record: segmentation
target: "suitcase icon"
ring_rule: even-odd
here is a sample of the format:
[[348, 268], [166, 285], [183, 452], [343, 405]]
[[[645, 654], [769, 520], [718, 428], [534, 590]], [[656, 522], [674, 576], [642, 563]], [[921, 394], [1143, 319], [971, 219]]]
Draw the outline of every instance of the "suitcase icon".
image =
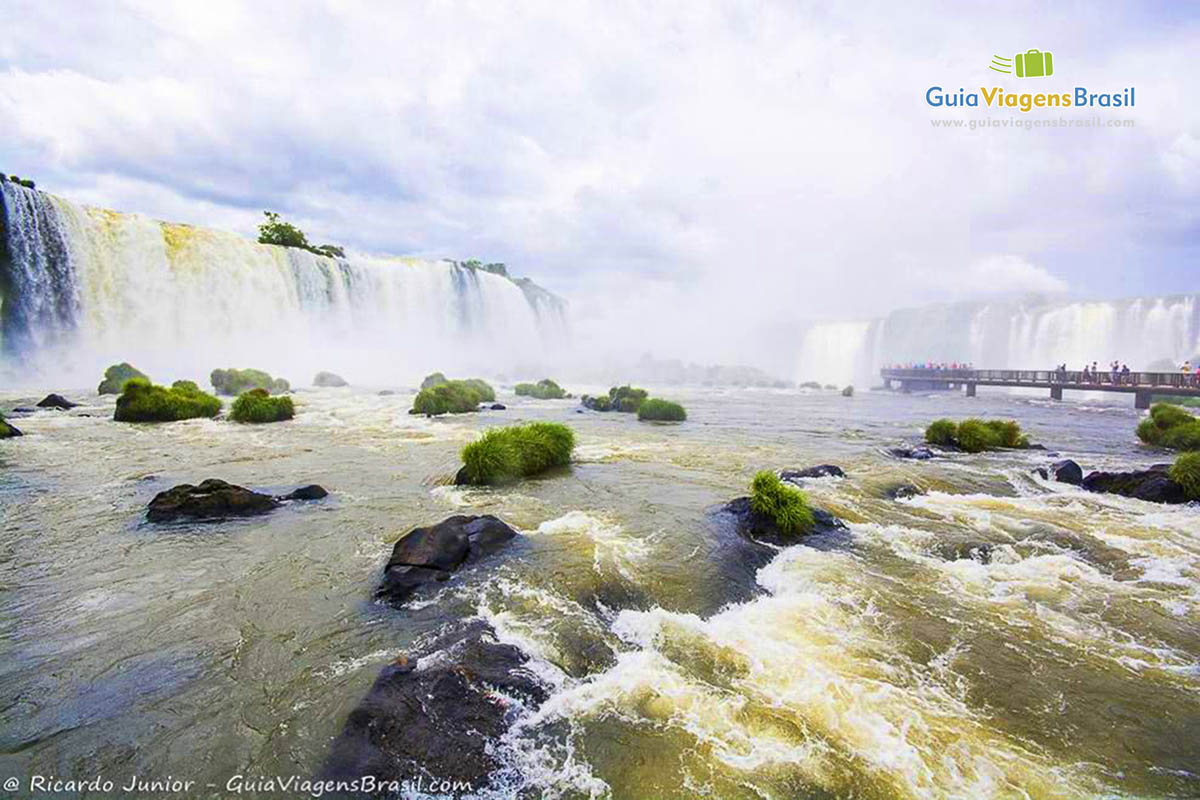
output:
[[1016, 76], [1021, 77], [1038, 77], [1049, 76], [1053, 74], [1053, 64], [1052, 55], [1049, 51], [1043, 52], [1036, 49], [1030, 49], [1024, 54], [1018, 53], [1015, 57]]

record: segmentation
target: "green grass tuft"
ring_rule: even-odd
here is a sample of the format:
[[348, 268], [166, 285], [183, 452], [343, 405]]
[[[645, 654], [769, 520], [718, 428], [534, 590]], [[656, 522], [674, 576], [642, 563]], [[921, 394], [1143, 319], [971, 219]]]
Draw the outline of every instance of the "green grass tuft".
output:
[[125, 382], [123, 392], [116, 402], [114, 420], [129, 422], [163, 422], [202, 417], [214, 417], [221, 411], [221, 402], [218, 398], [193, 388], [195, 384], [187, 381], [179, 382], [171, 388], [153, 385], [146, 379], [134, 378]]
[[686, 411], [683, 406], [675, 402], [654, 398], [650, 398], [643, 401], [640, 405], [637, 412], [639, 420], [654, 421], [685, 421], [687, 417]]
[[1188, 451], [1200, 450], [1200, 418], [1193, 415], [1176, 405], [1158, 403], [1151, 408], [1150, 415], [1139, 423], [1136, 431], [1139, 438], [1147, 444]]
[[958, 426], [956, 441], [958, 447], [968, 453], [977, 453], [1001, 447], [1000, 436], [984, 421], [980, 419], [972, 418], [963, 421]]
[[805, 495], [801, 490], [784, 484], [775, 473], [768, 471], [760, 471], [755, 476], [751, 484], [751, 508], [754, 512], [771, 518], [781, 533], [788, 534], [804, 533], [812, 529], [815, 523], [814, 516]]
[[106, 369], [104, 377], [97, 389], [98, 394], [121, 394], [127, 381], [134, 378], [150, 381], [149, 377], [125, 361], [111, 366]]
[[1168, 473], [1171, 479], [1182, 486], [1187, 497], [1193, 500], [1200, 500], [1200, 452], [1190, 452], [1179, 456], [1171, 467]]
[[494, 485], [537, 474], [553, 467], [568, 465], [575, 444], [574, 433], [568, 426], [556, 423], [530, 423], [523, 425], [489, 429], [476, 441], [464, 447], [461, 454], [464, 465], [462, 476], [466, 483], [473, 485]]
[[945, 447], [951, 447], [956, 446], [957, 424], [951, 420], [943, 418], [934, 421], [926, 428], [925, 438], [928, 443]]
[[233, 396], [240, 395], [252, 389], [259, 388], [266, 390], [271, 393], [277, 394], [291, 390], [289, 382], [283, 379], [275, 379], [267, 372], [256, 369], [230, 369], [214, 369], [210, 375], [211, 383], [218, 394]]
[[515, 386], [514, 391], [517, 396], [530, 396], [540, 399], [563, 399], [567, 393], [552, 379], [546, 378], [535, 384], [531, 383], [520, 383]]
[[287, 396], [272, 397], [265, 389], [257, 388], [239, 395], [232, 405], [230, 416], [232, 420], [241, 423], [267, 423], [288, 420], [294, 418], [294, 406], [292, 398]]

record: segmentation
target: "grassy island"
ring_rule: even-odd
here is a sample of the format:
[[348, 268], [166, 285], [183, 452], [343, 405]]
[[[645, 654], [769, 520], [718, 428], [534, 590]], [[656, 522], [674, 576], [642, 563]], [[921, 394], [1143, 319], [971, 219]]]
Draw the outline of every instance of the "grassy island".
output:
[[925, 438], [928, 443], [943, 447], [959, 449], [969, 453], [977, 453], [991, 450], [1028, 448], [1029, 443], [1028, 437], [1022, 433], [1020, 426], [1015, 420], [984, 420], [976, 418], [970, 418], [957, 423], [945, 418], [934, 421], [925, 430]]
[[220, 412], [222, 405], [220, 399], [201, 391], [192, 381], [179, 381], [170, 387], [157, 386], [142, 378], [132, 378], [125, 383], [123, 392], [117, 400], [114, 420], [126, 422], [165, 422], [204, 417], [213, 418]]
[[253, 389], [261, 388], [270, 393], [277, 394], [290, 391], [290, 385], [288, 381], [281, 378], [274, 378], [267, 372], [256, 369], [230, 369], [214, 369], [210, 375], [210, 381], [217, 393], [222, 395], [237, 396]]
[[546, 378], [536, 383], [518, 383], [514, 388], [515, 394], [519, 396], [531, 396], [538, 399], [562, 399], [568, 395], [553, 379]]
[[1200, 419], [1177, 405], [1161, 403], [1152, 406], [1149, 416], [1137, 426], [1137, 435], [1145, 443], [1177, 450], [1190, 451], [1200, 451]]
[[675, 402], [654, 398], [648, 398], [641, 403], [637, 412], [639, 420], [648, 421], [670, 421], [677, 422], [687, 420], [686, 411], [683, 406]]
[[98, 394], [121, 394], [127, 381], [137, 378], [149, 381], [149, 377], [125, 361], [111, 366], [106, 369], [103, 379], [97, 389]]
[[239, 395], [231, 407], [230, 418], [238, 423], [266, 423], [289, 420], [294, 417], [294, 405], [291, 397], [283, 396], [273, 397], [265, 389], [257, 388]]
[[770, 518], [781, 533], [788, 534], [797, 534], [809, 532], [815, 526], [815, 518], [806, 496], [801, 490], [784, 484], [775, 473], [763, 470], [757, 473], [751, 484], [751, 510], [755, 513]]
[[414, 400], [410, 414], [440, 415], [447, 413], [464, 413], [476, 411], [481, 402], [493, 402], [495, 398], [494, 388], [481, 379], [451, 380], [446, 378], [440, 373], [433, 373], [422, 382], [422, 388]]
[[575, 445], [574, 433], [569, 427], [556, 423], [529, 423], [529, 424], [489, 429], [476, 441], [464, 447], [460, 455], [464, 463], [457, 482], [470, 485], [495, 485], [538, 474], [551, 468], [568, 464]]

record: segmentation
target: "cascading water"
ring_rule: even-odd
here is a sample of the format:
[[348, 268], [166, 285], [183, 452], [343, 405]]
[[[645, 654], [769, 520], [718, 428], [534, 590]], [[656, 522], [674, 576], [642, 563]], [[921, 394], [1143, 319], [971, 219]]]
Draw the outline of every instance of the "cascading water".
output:
[[7, 385], [54, 382], [72, 386], [90, 385], [109, 363], [128, 360], [158, 379], [203, 378], [215, 366], [257, 366], [303, 382], [318, 369], [332, 369], [359, 383], [408, 381], [432, 370], [497, 374], [517, 368], [531, 369], [551, 361], [567, 327], [563, 301], [534, 284], [447, 261], [362, 257], [335, 260], [297, 249], [259, 244], [233, 234], [78, 205], [8, 182], [1, 184], [3, 234], [0, 240], [0, 380]]
[[1180, 295], [1114, 301], [1055, 303], [1034, 302], [964, 303], [898, 311], [870, 322], [817, 324], [808, 329], [803, 340], [797, 375], [800, 380], [871, 385], [878, 382], [878, 371], [884, 364], [927, 361], [970, 362], [981, 368], [1008, 369], [1050, 369], [1063, 362], [1075, 370], [1095, 361], [1104, 366], [1117, 359], [1135, 370], [1176, 368], [1185, 359], [1195, 360], [1200, 351], [1200, 295]]

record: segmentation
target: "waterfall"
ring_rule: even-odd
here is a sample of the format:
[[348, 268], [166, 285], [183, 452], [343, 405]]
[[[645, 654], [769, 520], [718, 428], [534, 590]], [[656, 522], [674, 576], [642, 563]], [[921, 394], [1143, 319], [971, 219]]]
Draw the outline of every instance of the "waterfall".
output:
[[1177, 368], [1187, 358], [1195, 363], [1200, 351], [1200, 295], [1180, 295], [1111, 301], [962, 303], [896, 311], [881, 319], [854, 323], [823, 323], [810, 326], [802, 340], [797, 379], [840, 383], [851, 378], [860, 385], [878, 384], [878, 371], [884, 364], [920, 361], [970, 362], [980, 368], [1009, 369], [1051, 369], [1061, 362], [1076, 370], [1095, 361], [1105, 368], [1116, 359], [1136, 370]]
[[358, 256], [337, 260], [298, 249], [260, 244], [230, 233], [79, 205], [5, 181], [0, 189], [0, 385], [51, 383], [74, 387], [93, 385], [108, 364], [127, 360], [158, 380], [201, 379], [214, 367], [251, 366], [270, 370], [304, 386], [317, 370], [328, 369], [360, 383], [409, 382], [432, 370], [497, 376], [514, 369], [536, 369], [553, 360], [566, 335], [565, 304], [535, 284], [449, 261]]

